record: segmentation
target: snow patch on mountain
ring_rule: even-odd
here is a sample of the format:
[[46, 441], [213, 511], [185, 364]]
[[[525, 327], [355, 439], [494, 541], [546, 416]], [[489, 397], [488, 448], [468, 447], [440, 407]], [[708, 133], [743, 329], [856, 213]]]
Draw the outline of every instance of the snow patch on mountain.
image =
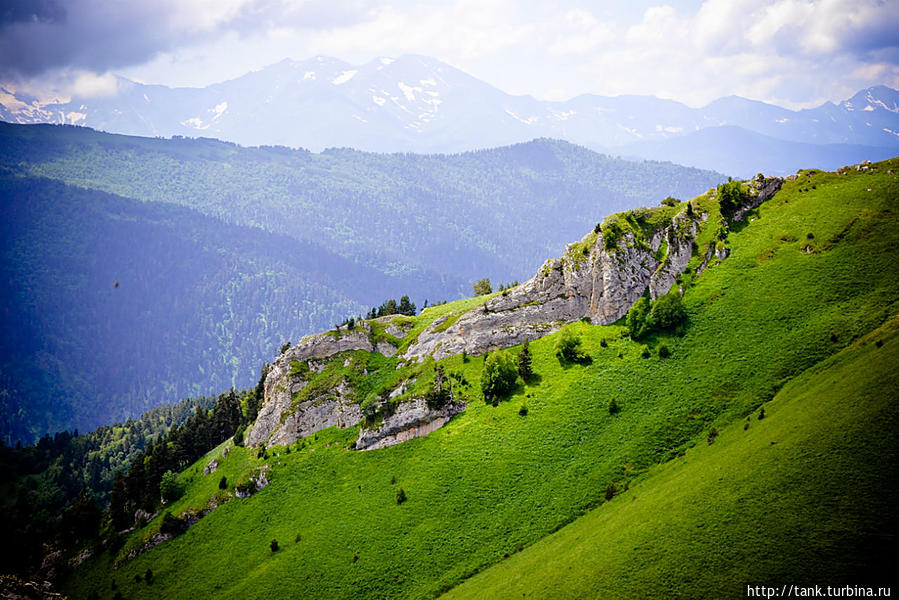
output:
[[506, 114], [521, 122], [529, 125], [536, 122], [540, 119], [535, 116], [524, 118], [516, 114], [509, 109], [505, 109]]
[[335, 77], [331, 82], [335, 85], [341, 85], [353, 79], [358, 72], [358, 70], [354, 69], [342, 72], [339, 76]]
[[304, 73], [304, 75], [303, 79], [306, 80], [315, 80], [316, 78], [316, 73], [313, 71], [308, 71]]
[[415, 102], [414, 91], [422, 92], [422, 88], [418, 87], [409, 86], [402, 82], [398, 82], [398, 86], [405, 96], [407, 100]]

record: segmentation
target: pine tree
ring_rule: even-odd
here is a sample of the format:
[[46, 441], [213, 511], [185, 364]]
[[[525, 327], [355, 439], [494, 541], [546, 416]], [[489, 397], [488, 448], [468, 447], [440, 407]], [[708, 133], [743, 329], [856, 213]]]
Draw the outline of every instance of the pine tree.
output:
[[529, 349], [529, 341], [526, 339], [518, 355], [518, 372], [523, 381], [527, 382], [533, 374], [531, 363], [531, 355]]

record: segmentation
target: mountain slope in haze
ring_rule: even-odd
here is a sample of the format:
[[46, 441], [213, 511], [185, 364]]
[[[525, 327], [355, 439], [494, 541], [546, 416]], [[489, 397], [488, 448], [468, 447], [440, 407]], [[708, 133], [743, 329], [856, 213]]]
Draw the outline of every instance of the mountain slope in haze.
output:
[[[215, 508], [183, 533], [152, 548], [143, 547], [163, 527], [161, 515], [128, 535], [122, 547], [96, 553], [75, 570], [65, 590], [74, 598], [113, 597], [112, 582], [127, 597], [212, 597], [433, 598], [505, 559], [550, 545], [575, 575], [597, 576], [575, 590], [622, 589], [646, 596], [639, 579], [660, 574], [655, 584], [680, 597], [739, 597], [748, 582], [716, 577], [717, 551], [730, 568], [740, 560], [754, 561], [746, 572], [764, 581], [819, 576], [863, 566], [878, 568], [894, 543], [895, 520], [888, 511], [895, 489], [895, 325], [899, 280], [895, 259], [899, 158], [846, 173], [804, 172], [738, 221], [725, 188], [654, 212], [637, 210], [618, 216], [567, 249], [564, 260], [547, 262], [548, 269], [589, 260], [591, 246], [630, 256], [660, 242], [653, 216], [677, 211], [670, 223], [697, 222], [697, 231], [671, 230], [696, 241], [695, 251], [670, 292], [681, 297], [687, 317], [682, 329], [659, 330], [634, 339], [622, 324], [567, 323], [562, 331], [529, 342], [534, 376], [488, 405], [479, 384], [493, 359], [462, 354], [417, 362], [357, 349], [290, 364], [293, 400], [359, 391], [348, 403], [375, 398], [389, 414], [397, 397], [428, 394], [442, 377], [466, 408], [440, 429], [391, 447], [364, 452], [352, 451], [361, 428], [325, 428], [288, 446], [218, 448], [179, 475], [186, 494], [165, 508], [177, 517]], [[575, 572], [579, 564], [595, 564], [592, 558], [540, 540], [597, 508], [588, 521], [622, 510], [611, 522], [629, 529], [597, 532], [599, 540], [624, 540], [619, 547], [597, 549], [622, 569]], [[433, 307], [413, 318], [388, 319], [409, 345], [429, 327], [449, 329], [467, 313], [488, 313], [505, 298], [500, 294]], [[264, 469], [268, 486], [249, 497], [238, 498], [232, 484]], [[559, 351], [566, 336], [578, 336], [582, 356], [568, 361]], [[228, 475], [226, 489], [219, 489], [220, 474], [203, 474], [213, 458]], [[708, 513], [670, 503], [669, 488], [675, 498], [709, 507]], [[488, 573], [474, 596], [489, 597], [495, 581]], [[386, 395], [398, 373], [409, 380], [397, 396]], [[678, 537], [685, 514], [700, 532]], [[498, 585], [515, 585], [517, 558]], [[388, 417], [378, 409], [364, 427], [378, 427]], [[676, 555], [685, 545], [691, 563], [681, 566]], [[354, 334], [332, 331], [321, 336], [347, 340]], [[823, 500], [823, 507], [808, 508], [802, 499]], [[801, 561], [816, 549], [826, 551], [814, 560]], [[535, 569], [554, 562], [545, 552]], [[631, 576], [630, 564], [650, 569]], [[489, 355], [518, 354], [521, 346]], [[870, 363], [872, 371], [858, 375], [859, 365]], [[731, 538], [746, 531], [752, 543]]]
[[[681, 197], [693, 196], [724, 180], [724, 175], [668, 164], [618, 160], [563, 142], [547, 140], [457, 155], [382, 155], [337, 148], [318, 154], [281, 148], [245, 148], [213, 140], [165, 140], [108, 135], [82, 128], [0, 125], [4, 145], [0, 163], [15, 171], [134, 198], [184, 205], [228, 222], [256, 227], [325, 246], [348, 259], [388, 273], [409, 272], [473, 280], [486, 276], [502, 280], [523, 279], [545, 259], [581, 232], [583, 222], [596, 222], [609, 213], [640, 205], [654, 205], [669, 194]], [[446, 287], [437, 287], [434, 293], [447, 298]], [[468, 293], [467, 286], [454, 292]]]
[[0, 340], [1, 436], [7, 444], [34, 439], [48, 431], [77, 428], [84, 431], [138, 414], [154, 406], [256, 382], [262, 362], [286, 341], [367, 310], [372, 298], [385, 298], [403, 287], [418, 295], [425, 290], [408, 277], [401, 282], [369, 268], [347, 261], [321, 246], [252, 228], [230, 225], [182, 207], [128, 199], [43, 179], [0, 176], [0, 258], [0, 284], [2, 336]]
[[[588, 94], [565, 101], [552, 102], [510, 95], [438, 60], [409, 54], [396, 59], [378, 58], [360, 66], [321, 56], [302, 61], [286, 60], [238, 78], [202, 88], [170, 88], [117, 78], [115, 93], [108, 96], [43, 103], [0, 87], [0, 119], [17, 123], [62, 123], [83, 125], [106, 131], [145, 136], [200, 136], [220, 138], [246, 145], [283, 145], [319, 151], [328, 147], [347, 147], [380, 152], [455, 152], [505, 145], [541, 137], [559, 138], [600, 151], [612, 151], [623, 145], [676, 138], [710, 127], [735, 126], [785, 142], [899, 148], [899, 92], [884, 86], [869, 87], [839, 104], [827, 103], [815, 108], [795, 111], [734, 96], [720, 99], [696, 109], [674, 101], [644, 96], [606, 97]], [[804, 154], [777, 167], [788, 173], [815, 164], [815, 154]], [[770, 169], [746, 159], [733, 174], [747, 174]], [[873, 158], [846, 148], [851, 163]], [[662, 159], [679, 162], [676, 153], [662, 155]]]
[[212, 140], [166, 140], [108, 135], [81, 127], [0, 125], [0, 169], [4, 169], [3, 227], [4, 325], [10, 333], [2, 344], [2, 437], [12, 444], [61, 429], [86, 429], [138, 414], [157, 404], [255, 383], [261, 363], [281, 344], [364, 313], [388, 298], [410, 295], [417, 305], [470, 295], [472, 281], [488, 276], [498, 283], [523, 278], [583, 226], [621, 208], [656, 204], [670, 192], [690, 196], [721, 182], [723, 175], [673, 165], [612, 159], [566, 143], [548, 140], [456, 156], [379, 155], [340, 149], [318, 154], [281, 148], [248, 149]]
[[865, 160], [878, 161], [887, 159], [897, 154], [896, 148], [843, 144], [814, 144], [780, 140], [772, 137], [735, 126], [719, 126], [705, 128], [692, 133], [663, 140], [640, 142], [621, 146], [617, 150], [622, 156], [658, 160], [669, 160], [674, 156], [679, 164], [708, 168], [745, 177], [755, 175], [746, 171], [747, 165], [753, 165], [756, 172], [785, 176], [795, 172], [797, 163], [801, 169], [814, 165], [825, 170], [835, 170], [845, 165], [859, 162], [862, 156]]

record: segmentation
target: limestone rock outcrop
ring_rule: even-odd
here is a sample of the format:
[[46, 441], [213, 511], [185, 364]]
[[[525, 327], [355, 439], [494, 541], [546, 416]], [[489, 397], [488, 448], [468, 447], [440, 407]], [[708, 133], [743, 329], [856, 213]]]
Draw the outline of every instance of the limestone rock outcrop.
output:
[[[619, 230], [616, 238], [607, 240], [600, 229], [568, 247], [561, 258], [548, 260], [529, 281], [486, 300], [479, 307], [439, 318], [418, 334], [399, 357], [403, 361], [421, 361], [430, 356], [436, 360], [464, 352], [475, 355], [520, 344], [554, 332], [565, 324], [587, 318], [594, 324], [610, 324], [624, 317], [631, 306], [646, 292], [654, 299], [669, 292], [697, 250], [704, 258], [698, 270], [705, 269], [711, 259], [724, 260], [730, 251], [720, 239], [707, 248], [695, 248], [695, 240], [708, 215], [684, 209], [668, 222], [649, 227], [646, 222]], [[292, 407], [294, 395], [305, 387], [306, 381], [291, 375], [293, 361], [306, 362], [311, 370], [321, 370], [321, 360], [347, 350], [364, 350], [391, 356], [396, 354], [395, 338], [405, 338], [412, 321], [396, 322], [390, 316], [378, 320], [391, 342], [373, 334], [370, 325], [363, 321], [352, 331], [330, 332], [306, 337], [275, 360], [265, 380], [265, 400], [258, 417], [246, 440], [247, 446], [289, 444], [328, 426], [351, 427], [363, 419], [359, 401], [345, 382]], [[363, 429], [355, 447], [359, 449], [380, 448], [422, 435], [442, 426], [459, 409], [453, 405], [436, 411], [428, 409], [421, 398], [401, 404], [376, 430]], [[748, 183], [749, 197], [730, 218], [737, 221], [776, 193], [784, 182], [779, 178], [766, 178], [760, 174]]]
[[[463, 352], [473, 355], [516, 345], [552, 333], [565, 324], [586, 318], [597, 324], [609, 324], [623, 317], [634, 302], [648, 289], [653, 298], [666, 294], [693, 255], [693, 244], [700, 220], [681, 213], [664, 229], [655, 233], [648, 241], [640, 240], [631, 232], [625, 233], [612, 249], [606, 249], [602, 233], [596, 233], [591, 243], [570, 244], [562, 258], [547, 261], [531, 280], [485, 302], [482, 307], [470, 310], [444, 330], [438, 321], [423, 331], [404, 354], [405, 359], [420, 360], [431, 354], [436, 359]], [[658, 253], [664, 243], [667, 250], [661, 258]]]
[[296, 382], [291, 380], [292, 361], [303, 362], [324, 359], [346, 350], [362, 350], [391, 355], [396, 352], [396, 348], [385, 341], [372, 342], [370, 326], [364, 322], [350, 331], [320, 333], [305, 337], [278, 357], [270, 367], [264, 382], [264, 401], [256, 420], [246, 437], [246, 446], [289, 444], [320, 429], [332, 426], [349, 427], [358, 423], [362, 415], [358, 404], [348, 398], [348, 389], [339, 387], [320, 397], [314, 398], [292, 409], [293, 394], [300, 391], [305, 385], [303, 381]]
[[464, 410], [465, 404], [449, 404], [439, 409], [432, 409], [428, 407], [424, 399], [417, 398], [412, 401], [399, 404], [394, 413], [384, 419], [383, 423], [375, 429], [367, 429], [363, 427], [355, 446], [357, 450], [370, 450], [395, 445], [414, 438], [426, 435], [442, 427], [450, 420], [452, 416]]

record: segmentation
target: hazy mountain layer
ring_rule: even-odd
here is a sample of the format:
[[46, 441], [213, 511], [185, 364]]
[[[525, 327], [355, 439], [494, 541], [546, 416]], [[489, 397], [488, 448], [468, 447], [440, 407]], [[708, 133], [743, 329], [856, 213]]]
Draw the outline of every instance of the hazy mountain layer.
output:
[[[711, 127], [734, 126], [781, 141], [809, 144], [839, 144], [899, 148], [899, 92], [883, 86], [864, 89], [842, 103], [795, 111], [734, 96], [723, 98], [699, 108], [648, 96], [605, 97], [587, 94], [562, 102], [539, 101], [529, 96], [512, 96], [433, 58], [406, 55], [397, 59], [381, 58], [359, 66], [321, 56], [302, 61], [286, 60], [235, 79], [201, 88], [174, 88], [141, 84], [119, 77], [114, 95], [44, 102], [0, 88], [0, 119], [18, 123], [63, 123], [83, 125], [106, 131], [147, 136], [203, 136], [224, 139], [247, 145], [283, 145], [319, 151], [328, 147], [349, 147], [378, 152], [456, 152], [520, 142], [543, 136], [562, 139], [607, 152], [628, 144], [674, 139]], [[787, 160], [776, 165], [781, 174], [817, 164], [815, 153], [796, 154], [796, 145], [784, 148]], [[772, 170], [772, 163], [759, 162], [759, 156], [738, 154], [732, 175]], [[669, 152], [651, 151], [644, 155], [680, 163], [680, 148]], [[850, 163], [872, 158], [869, 153], [846, 148]], [[688, 153], [698, 158], [703, 142], [689, 138]], [[730, 153], [741, 147], [738, 139], [724, 146]], [[694, 163], [704, 168], [718, 168], [712, 161]]]

